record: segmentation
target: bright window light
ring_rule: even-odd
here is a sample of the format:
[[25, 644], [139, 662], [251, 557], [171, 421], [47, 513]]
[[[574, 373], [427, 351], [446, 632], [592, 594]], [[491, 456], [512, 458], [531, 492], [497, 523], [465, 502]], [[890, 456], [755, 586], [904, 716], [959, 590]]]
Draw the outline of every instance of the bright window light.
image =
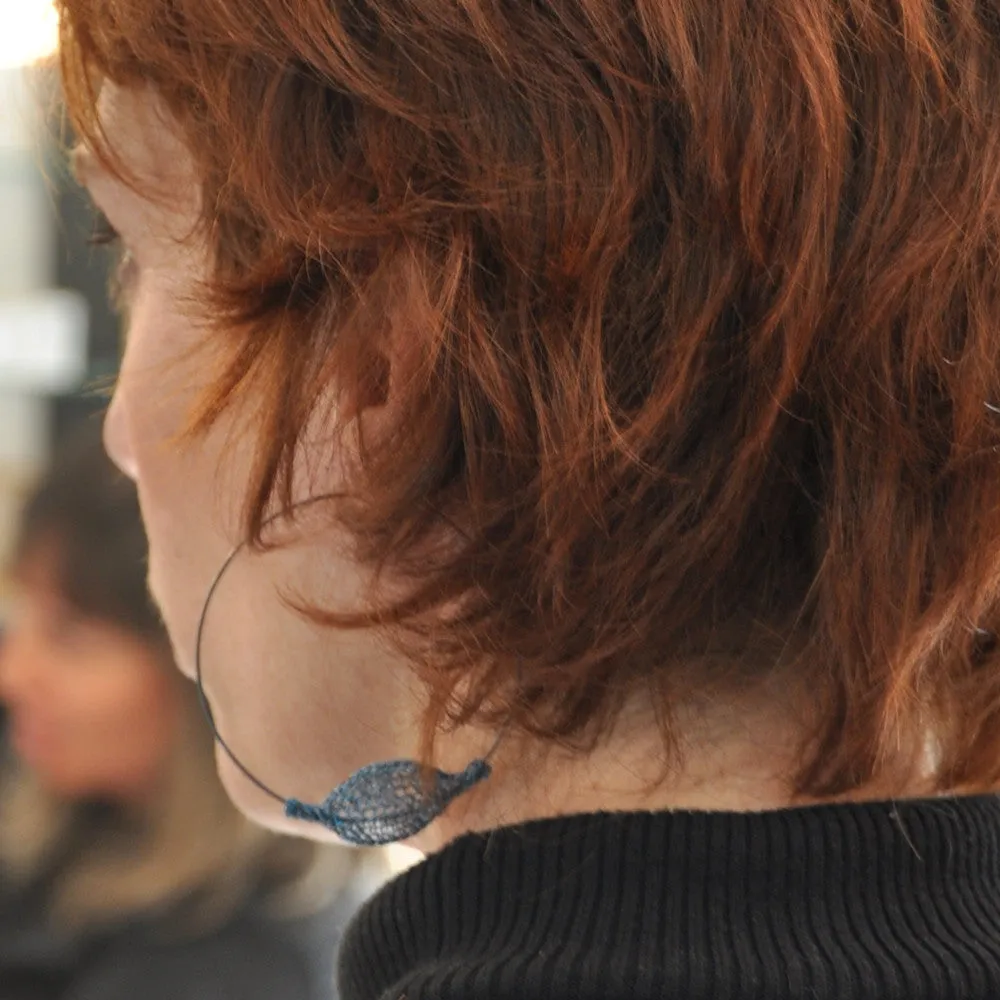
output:
[[9, 69], [28, 65], [55, 53], [58, 41], [58, 15], [51, 0], [0, 0], [0, 69]]

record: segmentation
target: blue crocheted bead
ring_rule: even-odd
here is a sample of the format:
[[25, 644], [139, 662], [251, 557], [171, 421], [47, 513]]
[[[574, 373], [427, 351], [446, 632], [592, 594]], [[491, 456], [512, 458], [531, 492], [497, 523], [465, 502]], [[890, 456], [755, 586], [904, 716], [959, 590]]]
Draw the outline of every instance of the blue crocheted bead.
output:
[[374, 763], [361, 768], [332, 792], [320, 806], [289, 799], [285, 805], [285, 812], [289, 817], [320, 823], [348, 842], [363, 846], [379, 846], [412, 837], [440, 815], [454, 799], [488, 777], [491, 772], [489, 764], [481, 759], [472, 762], [461, 772], [455, 773], [436, 770], [429, 773], [413, 760], [400, 760]]

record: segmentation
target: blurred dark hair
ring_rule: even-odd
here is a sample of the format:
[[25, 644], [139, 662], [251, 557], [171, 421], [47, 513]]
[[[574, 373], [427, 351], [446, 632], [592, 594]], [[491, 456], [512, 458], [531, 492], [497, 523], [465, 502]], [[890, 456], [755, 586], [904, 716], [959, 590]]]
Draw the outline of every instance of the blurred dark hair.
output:
[[117, 625], [151, 639], [166, 641], [161, 621], [148, 595], [146, 583], [147, 545], [134, 484], [116, 469], [104, 452], [99, 420], [88, 420], [73, 431], [57, 449], [48, 471], [37, 484], [23, 507], [15, 553], [15, 563], [21, 566], [44, 548], [53, 554], [56, 583], [63, 597], [82, 613]]

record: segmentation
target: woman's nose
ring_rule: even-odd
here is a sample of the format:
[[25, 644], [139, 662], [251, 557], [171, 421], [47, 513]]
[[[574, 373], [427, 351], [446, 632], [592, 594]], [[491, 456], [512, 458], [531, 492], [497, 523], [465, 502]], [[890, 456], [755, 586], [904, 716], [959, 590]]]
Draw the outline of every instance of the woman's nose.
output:
[[134, 481], [137, 479], [137, 469], [131, 445], [123, 393], [119, 389], [115, 393], [105, 418], [103, 431], [104, 445], [109, 457], [124, 474]]

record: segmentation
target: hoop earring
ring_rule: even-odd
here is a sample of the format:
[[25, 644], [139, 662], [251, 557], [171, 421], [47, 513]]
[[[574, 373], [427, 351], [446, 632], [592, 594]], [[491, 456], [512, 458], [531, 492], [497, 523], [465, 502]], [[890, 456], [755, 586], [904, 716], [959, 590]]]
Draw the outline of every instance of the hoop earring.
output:
[[[203, 686], [202, 646], [209, 608], [224, 576], [236, 559], [250, 545], [248, 538], [233, 548], [217, 572], [206, 593], [197, 628], [195, 652], [195, 677], [200, 704], [216, 741], [230, 760], [251, 783], [272, 799], [282, 804], [286, 817], [322, 825], [349, 843], [361, 846], [379, 846], [407, 839], [421, 831], [445, 811], [452, 801], [489, 777], [492, 772], [490, 761], [502, 739], [502, 731], [486, 755], [471, 761], [461, 773], [425, 768], [412, 759], [398, 759], [365, 765], [332, 790], [322, 803], [308, 803], [281, 795], [251, 772], [231, 749], [219, 731]], [[327, 495], [311, 498], [265, 520], [263, 528], [297, 510], [333, 497]]]

